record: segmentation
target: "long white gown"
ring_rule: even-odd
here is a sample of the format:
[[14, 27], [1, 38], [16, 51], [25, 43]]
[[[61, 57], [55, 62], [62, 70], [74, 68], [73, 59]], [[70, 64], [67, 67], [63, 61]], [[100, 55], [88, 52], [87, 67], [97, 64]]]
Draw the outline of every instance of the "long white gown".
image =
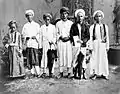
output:
[[47, 66], [48, 62], [47, 53], [48, 49], [55, 49], [55, 46], [53, 45], [51, 45], [51, 48], [49, 42], [51, 42], [55, 43], [56, 41], [56, 30], [54, 25], [50, 24], [47, 26], [44, 24], [43, 26], [42, 24], [40, 31], [41, 29], [42, 39], [43, 53], [41, 63], [41, 68], [44, 68], [45, 74], [47, 71]]
[[72, 45], [70, 41], [64, 42], [60, 40], [59, 39], [60, 36], [65, 37], [66, 37], [70, 36], [70, 31], [71, 25], [74, 23], [72, 21], [68, 20], [64, 22], [65, 21], [59, 20], [61, 21], [57, 22], [56, 26], [57, 32], [58, 46], [57, 45], [58, 49], [58, 59], [60, 67], [60, 72], [63, 72], [63, 68], [67, 68], [65, 67], [70, 68], [71, 68], [72, 58]]
[[104, 31], [103, 24], [96, 24], [95, 31], [95, 35], [96, 39], [94, 41], [93, 38], [93, 30], [94, 26], [93, 24], [90, 28], [90, 39], [91, 43], [90, 44], [90, 48], [93, 50], [92, 55], [90, 62], [90, 73], [93, 74], [108, 76], [109, 74], [108, 62], [107, 53], [106, 49], [109, 49], [109, 40], [108, 27], [109, 26], [105, 25], [106, 33], [106, 43], [105, 43], [100, 42], [102, 41], [100, 29], [100, 25], [102, 28], [102, 32]]

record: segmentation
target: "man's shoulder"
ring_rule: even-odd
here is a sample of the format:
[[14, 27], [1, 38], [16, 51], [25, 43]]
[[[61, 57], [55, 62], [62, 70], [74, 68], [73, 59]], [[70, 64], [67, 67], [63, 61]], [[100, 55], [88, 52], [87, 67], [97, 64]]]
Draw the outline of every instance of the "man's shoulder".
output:
[[96, 25], [94, 24], [93, 24], [89, 27], [92, 28]]
[[56, 25], [62, 23], [62, 20], [58, 20], [60, 21], [57, 21]]
[[108, 28], [108, 25], [104, 23], [103, 26], [104, 24], [105, 28]]
[[23, 27], [27, 26], [28, 24], [28, 22], [24, 24]]
[[72, 25], [72, 27], [78, 26], [77, 25], [77, 23], [75, 21]]
[[55, 26], [56, 25], [50, 24], [50, 26], [54, 28]]
[[70, 20], [67, 21], [72, 24], [74, 23]]
[[33, 21], [33, 25], [34, 24], [38, 26], [40, 26], [37, 22]]
[[46, 25], [44, 24], [42, 25], [41, 25], [40, 29], [41, 27], [41, 30], [46, 28]]
[[44, 24], [40, 26], [42, 27], [41, 28], [45, 27], [45, 24]]

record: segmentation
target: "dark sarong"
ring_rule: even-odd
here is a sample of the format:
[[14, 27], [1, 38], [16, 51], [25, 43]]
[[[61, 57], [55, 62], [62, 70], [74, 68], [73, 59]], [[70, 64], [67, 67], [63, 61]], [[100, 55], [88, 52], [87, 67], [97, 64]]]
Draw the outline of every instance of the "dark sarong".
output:
[[47, 52], [48, 62], [47, 66], [49, 69], [49, 74], [51, 74], [54, 61], [57, 56], [57, 52], [58, 51], [49, 49]]
[[27, 61], [27, 65], [28, 69], [32, 69], [32, 66], [36, 66], [34, 65], [39, 66], [38, 53], [38, 49], [32, 48], [26, 48], [26, 53]]
[[76, 76], [78, 72], [78, 75], [81, 79], [82, 69], [82, 64], [84, 57], [84, 55], [80, 52], [78, 55], [77, 60], [76, 64], [77, 62], [77, 64], [75, 68], [74, 69], [74, 76]]
[[39, 64], [39, 68], [41, 66], [41, 62], [43, 53], [43, 49], [41, 48], [42, 49], [38, 49], [38, 56]]

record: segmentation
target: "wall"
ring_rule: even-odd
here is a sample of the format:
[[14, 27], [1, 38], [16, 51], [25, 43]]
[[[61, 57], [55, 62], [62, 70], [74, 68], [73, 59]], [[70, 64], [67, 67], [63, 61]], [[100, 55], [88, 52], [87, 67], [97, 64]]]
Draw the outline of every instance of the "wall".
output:
[[3, 37], [8, 30], [8, 26], [7, 25], [9, 21], [14, 19], [18, 22], [20, 33], [23, 26], [26, 21], [24, 14], [26, 9], [33, 9], [35, 13], [35, 15], [34, 20], [40, 24], [43, 24], [39, 21], [40, 19], [43, 23], [42, 15], [44, 14], [42, 13], [49, 12], [56, 18], [59, 17], [59, 10], [61, 6], [61, 0], [0, 0], [0, 46], [2, 46], [2, 42], [1, 41]]
[[[38, 22], [39, 24], [43, 24], [39, 21], [40, 18], [43, 22], [42, 17], [43, 13], [46, 12], [50, 12], [55, 16], [53, 17], [58, 18], [59, 16], [59, 10], [62, 5], [62, 0], [0, 0], [0, 45], [1, 47], [2, 43], [1, 41], [3, 36], [7, 31], [8, 29], [7, 23], [11, 20], [13, 19], [17, 20], [17, 21], [19, 25], [19, 30], [21, 31], [23, 25], [26, 21], [24, 14], [26, 9], [33, 9], [35, 11], [35, 15], [34, 20]], [[105, 13], [105, 17], [104, 21], [107, 25], [108, 23], [109, 28], [110, 44], [113, 44], [115, 39], [114, 38], [114, 28], [113, 24], [114, 16], [113, 11], [115, 3], [116, 0], [99, 0], [94, 0], [94, 10], [100, 9]], [[118, 0], [116, 1], [120, 1], [120, 0]], [[49, 3], [50, 2], [52, 3]]]

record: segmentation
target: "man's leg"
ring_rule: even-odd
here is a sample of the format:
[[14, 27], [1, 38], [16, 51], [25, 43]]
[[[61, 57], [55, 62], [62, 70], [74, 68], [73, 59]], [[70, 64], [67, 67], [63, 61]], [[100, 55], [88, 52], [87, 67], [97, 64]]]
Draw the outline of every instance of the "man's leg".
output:
[[83, 72], [82, 75], [83, 73], [83, 79], [86, 79], [85, 73], [86, 69], [82, 68]]
[[61, 67], [60, 68], [60, 78], [63, 77], [63, 69], [65, 68]]
[[78, 71], [78, 78], [81, 79], [82, 69], [82, 65], [80, 61], [77, 67]]
[[35, 65], [35, 69], [38, 77], [40, 74], [40, 67]]
[[68, 73], [67, 77], [70, 78], [72, 77], [72, 67], [68, 67], [67, 69]]
[[80, 52], [78, 56], [78, 73], [79, 79], [81, 79], [82, 69], [82, 64], [84, 59], [84, 55]]
[[35, 66], [32, 66], [31, 73], [33, 75], [37, 74], [36, 73], [35, 70]]
[[38, 55], [38, 49], [34, 49], [33, 47], [33, 55], [32, 53], [33, 57], [33, 64], [36, 66], [34, 67], [36, 72], [36, 76], [39, 76], [40, 74], [39, 62], [38, 58], [39, 60]]
[[42, 58], [43, 50], [41, 47], [39, 50], [38, 48], [38, 55], [39, 63], [39, 67], [41, 67], [41, 62]]
[[76, 65], [73, 69], [74, 78], [77, 78], [77, 68], [78, 70], [77, 66], [79, 65]]
[[[27, 55], [26, 53], [27, 57], [26, 55], [27, 59], [27, 66], [30, 71], [31, 74], [28, 75], [29, 78], [34, 77], [35, 77], [35, 69], [33, 64], [32, 63], [33, 60], [32, 55], [32, 48], [28, 48], [26, 49]], [[27, 77], [26, 76], [26, 78], [27, 78]]]

